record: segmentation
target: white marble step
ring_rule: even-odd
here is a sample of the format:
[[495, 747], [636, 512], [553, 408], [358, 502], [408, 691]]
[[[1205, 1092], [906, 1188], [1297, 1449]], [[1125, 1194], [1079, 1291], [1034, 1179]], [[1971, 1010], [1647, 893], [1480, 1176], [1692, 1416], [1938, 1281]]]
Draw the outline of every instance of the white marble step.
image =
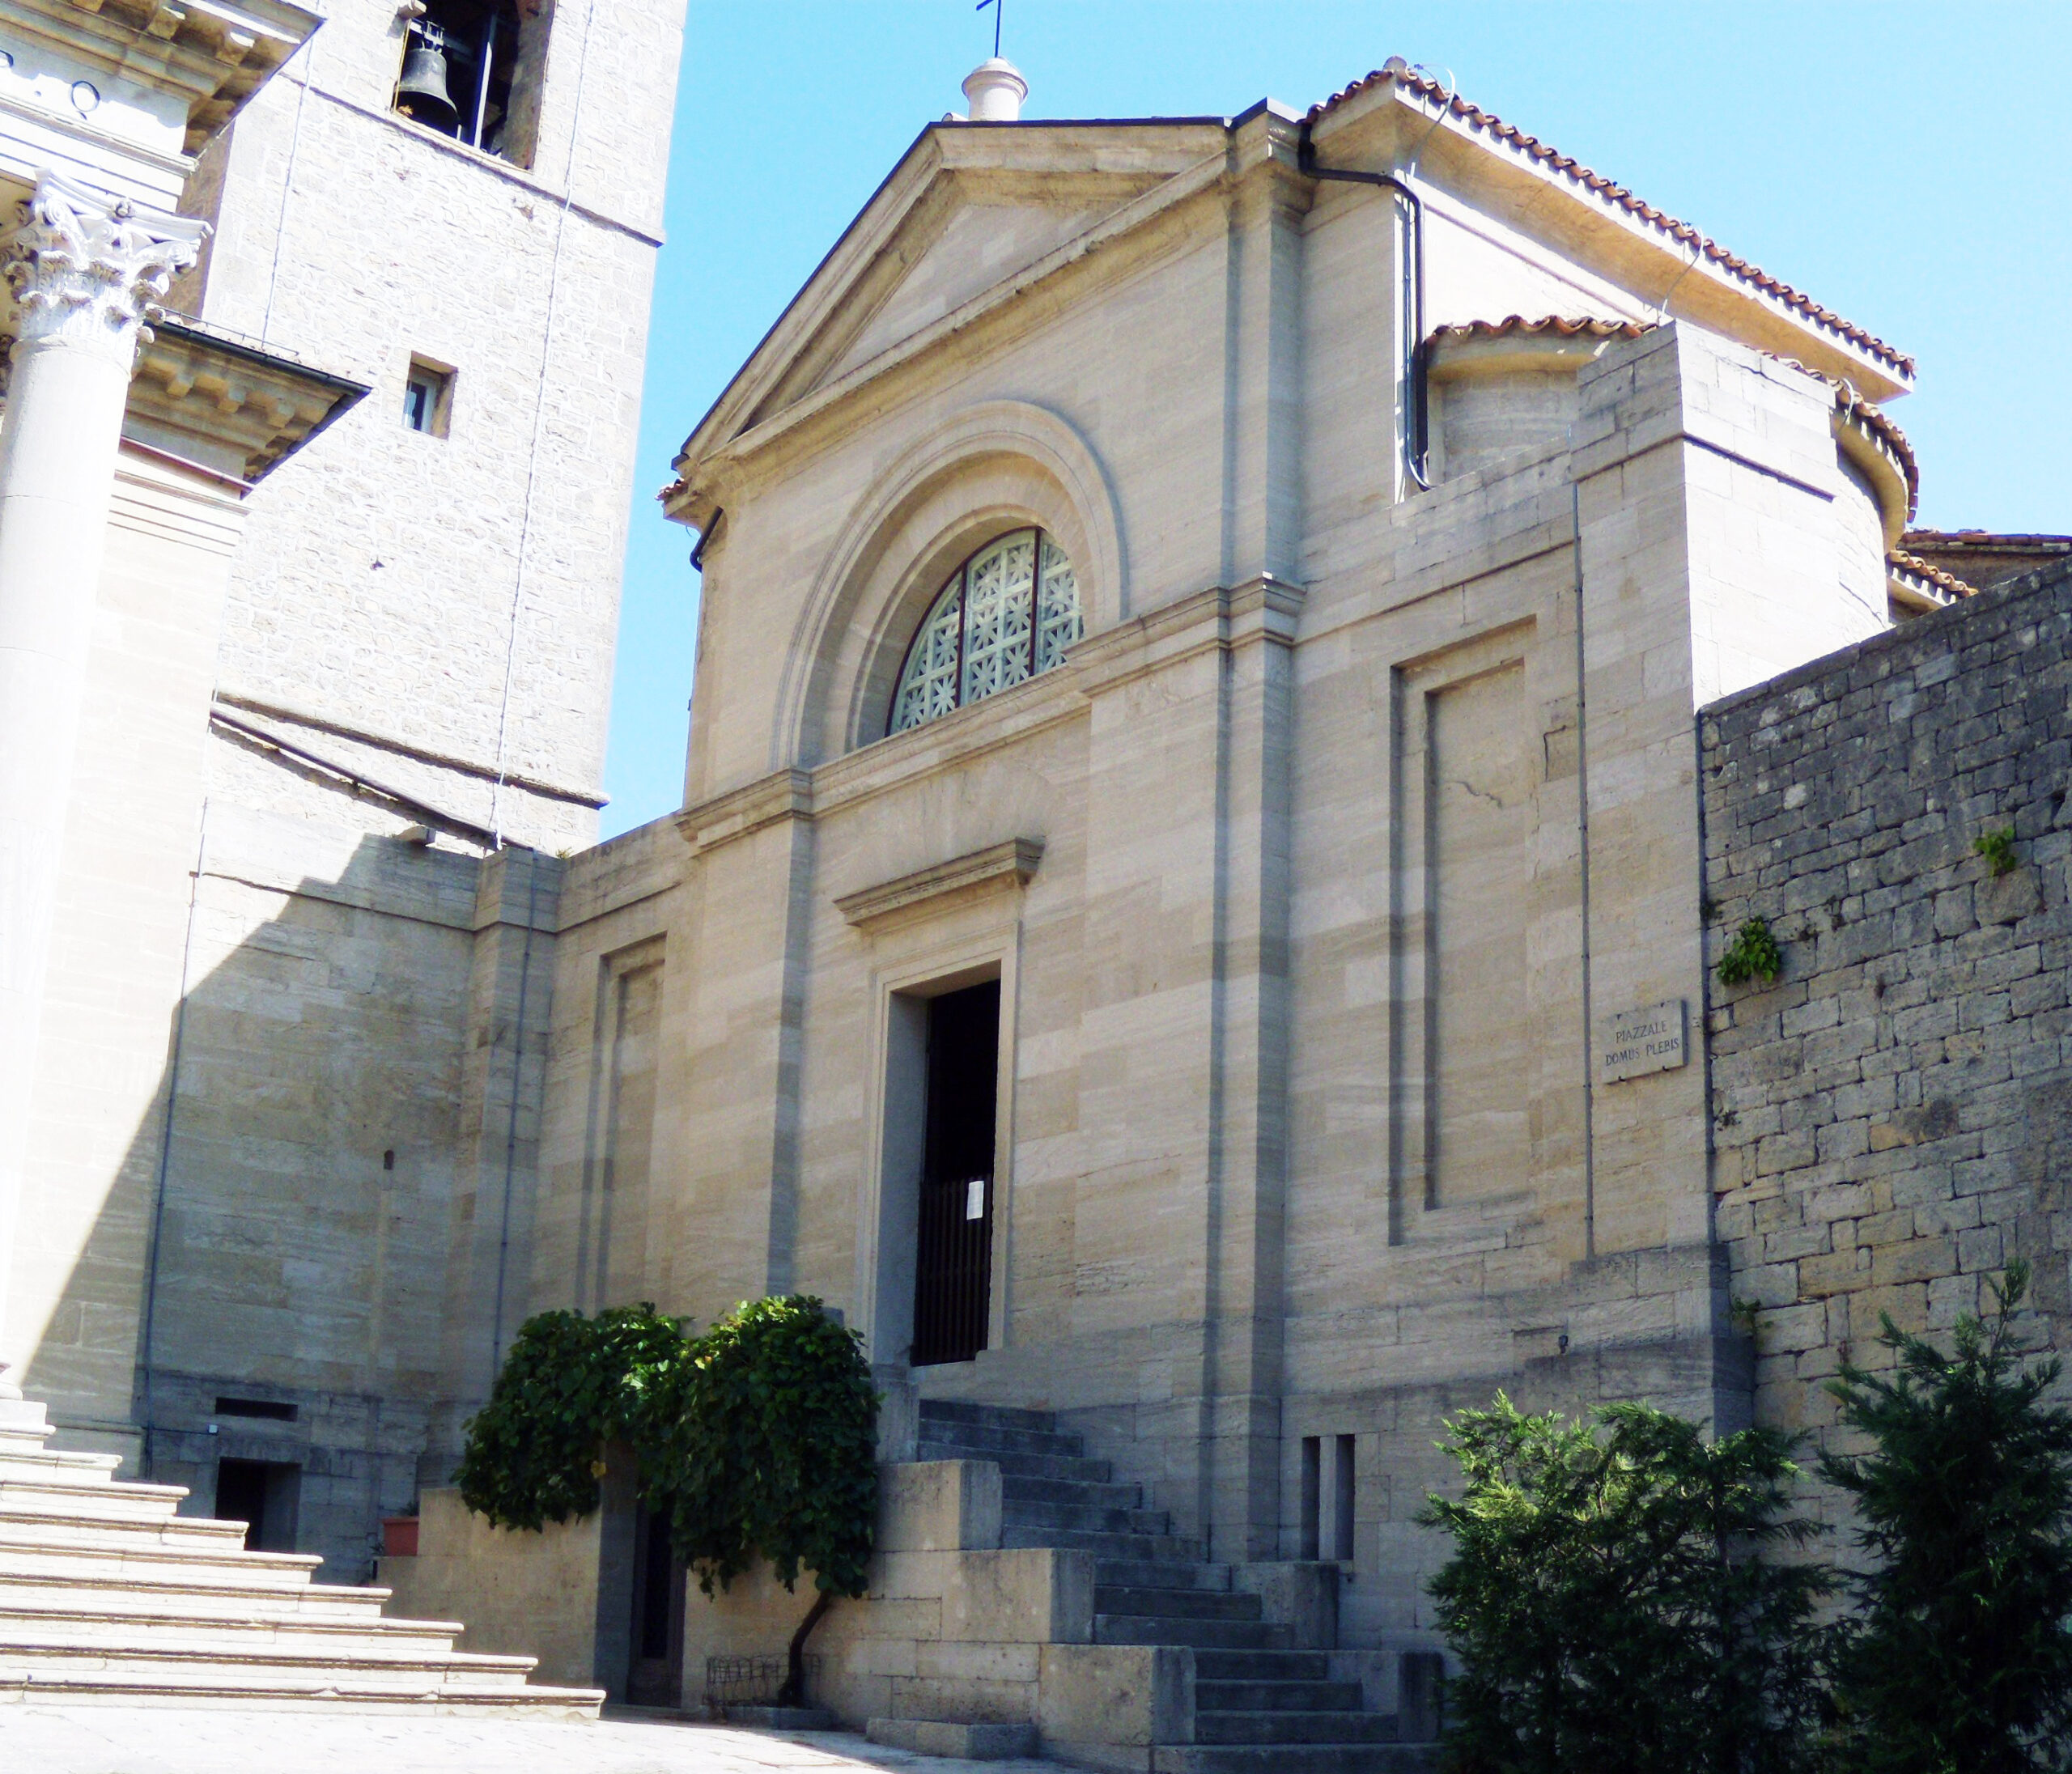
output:
[[460, 1623], [391, 1619], [374, 1615], [359, 1620], [270, 1612], [201, 1614], [138, 1605], [125, 1598], [101, 1598], [91, 1606], [74, 1596], [56, 1603], [32, 1603], [0, 1597], [0, 1657], [17, 1642], [100, 1645], [120, 1639], [185, 1650], [212, 1648], [240, 1650], [279, 1646], [299, 1653], [348, 1655], [393, 1653], [435, 1657], [451, 1653], [463, 1628]]
[[118, 1563], [113, 1569], [83, 1574], [79, 1570], [0, 1572], [0, 1609], [72, 1606], [87, 1611], [104, 1606], [123, 1606], [206, 1619], [244, 1615], [355, 1623], [378, 1618], [392, 1592], [385, 1589], [308, 1583], [306, 1572], [295, 1573], [304, 1581], [295, 1582], [241, 1581], [237, 1567], [225, 1567], [215, 1581], [142, 1577], [125, 1572]]
[[0, 1435], [0, 1479], [59, 1476], [84, 1483], [98, 1484], [109, 1481], [121, 1462], [119, 1454], [54, 1450], [41, 1446], [18, 1445]]
[[52, 1704], [97, 1704], [170, 1708], [185, 1706], [245, 1708], [270, 1711], [395, 1711], [421, 1715], [467, 1714], [571, 1719], [595, 1717], [605, 1697], [601, 1691], [558, 1688], [530, 1684], [507, 1687], [445, 1689], [410, 1681], [287, 1679], [244, 1676], [175, 1681], [150, 1674], [11, 1670], [0, 1666], [0, 1705], [12, 1697], [32, 1697]]
[[143, 1632], [109, 1630], [87, 1644], [50, 1636], [0, 1640], [0, 1685], [12, 1680], [39, 1681], [46, 1674], [100, 1677], [113, 1674], [186, 1683], [248, 1679], [333, 1683], [363, 1680], [414, 1684], [427, 1689], [473, 1691], [521, 1686], [537, 1661], [533, 1657], [430, 1651], [410, 1645], [352, 1649], [259, 1643], [245, 1646], [177, 1644]]
[[58, 1505], [57, 1500], [27, 1502], [11, 1498], [0, 1498], [0, 1544], [35, 1538], [79, 1547], [98, 1546], [156, 1550], [170, 1549], [243, 1551], [246, 1525], [172, 1515], [134, 1518], [109, 1516]]
[[60, 1471], [31, 1475], [0, 1474], [0, 1512], [19, 1510], [91, 1518], [113, 1523], [166, 1521], [172, 1518], [189, 1492], [185, 1487], [154, 1485], [77, 1476]]
[[91, 1578], [125, 1574], [152, 1581], [246, 1583], [292, 1590], [304, 1587], [323, 1560], [316, 1555], [246, 1551], [240, 1539], [176, 1539], [153, 1542], [113, 1538], [82, 1538], [55, 1530], [46, 1524], [0, 1521], [0, 1576], [79, 1576]]

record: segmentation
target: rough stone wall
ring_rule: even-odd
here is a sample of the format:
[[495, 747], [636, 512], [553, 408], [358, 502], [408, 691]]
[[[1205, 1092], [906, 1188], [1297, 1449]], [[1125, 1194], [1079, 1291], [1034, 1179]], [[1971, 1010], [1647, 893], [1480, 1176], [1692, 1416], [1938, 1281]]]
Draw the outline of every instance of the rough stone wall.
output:
[[[1710, 962], [1748, 918], [1765, 918], [1783, 948], [1785, 970], [1776, 983], [1727, 991], [1711, 975], [1710, 1038], [1717, 1224], [1738, 1297], [1755, 1302], [1758, 1419], [1825, 1437], [1835, 1409], [1823, 1388], [1845, 1356], [1875, 1367], [1880, 1313], [1909, 1330], [1941, 1332], [1982, 1302], [1981, 1283], [2018, 1255], [2033, 1263], [2040, 1327], [2057, 1348], [2072, 1347], [2071, 1220], [2063, 1177], [2072, 1114], [2072, 906], [2067, 895], [2072, 834], [2066, 770], [2072, 760], [2072, 569], [2061, 567], [1917, 621], [1709, 707], [1700, 719]], [[2012, 828], [2016, 866], [1998, 876], [1972, 847], [1981, 834]]]

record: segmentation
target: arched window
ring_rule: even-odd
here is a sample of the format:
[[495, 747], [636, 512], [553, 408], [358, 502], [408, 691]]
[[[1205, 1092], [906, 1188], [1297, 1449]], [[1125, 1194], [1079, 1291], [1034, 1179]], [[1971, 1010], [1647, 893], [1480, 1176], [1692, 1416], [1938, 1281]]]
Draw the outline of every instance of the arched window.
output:
[[999, 537], [971, 556], [948, 580], [919, 626], [902, 668], [888, 724], [889, 732], [906, 731], [1061, 664], [1069, 647], [1082, 635], [1082, 621], [1073, 569], [1065, 553], [1042, 531], [1029, 528]]

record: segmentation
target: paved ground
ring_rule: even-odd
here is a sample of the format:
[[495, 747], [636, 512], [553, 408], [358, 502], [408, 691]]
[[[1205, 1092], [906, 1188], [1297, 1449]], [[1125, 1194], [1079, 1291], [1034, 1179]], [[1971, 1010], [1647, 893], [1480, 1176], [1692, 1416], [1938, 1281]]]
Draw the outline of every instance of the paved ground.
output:
[[1059, 1774], [1055, 1765], [1040, 1761], [971, 1762], [919, 1756], [880, 1747], [848, 1733], [809, 1733], [788, 1736], [622, 1712], [592, 1724], [480, 1721], [461, 1717], [49, 1705], [30, 1702], [0, 1705], [0, 1770], [38, 1774], [874, 1774], [881, 1770], [928, 1774]]

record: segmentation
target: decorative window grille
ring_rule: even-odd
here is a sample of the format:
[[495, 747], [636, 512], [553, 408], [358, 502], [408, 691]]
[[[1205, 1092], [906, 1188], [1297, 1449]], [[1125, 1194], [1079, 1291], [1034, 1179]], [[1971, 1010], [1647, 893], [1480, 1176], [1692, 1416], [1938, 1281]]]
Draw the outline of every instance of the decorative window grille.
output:
[[1084, 631], [1073, 568], [1064, 552], [1046, 533], [1034, 528], [1015, 531], [996, 539], [970, 557], [948, 580], [917, 630], [902, 668], [887, 730], [894, 733], [916, 727], [1057, 666]]

